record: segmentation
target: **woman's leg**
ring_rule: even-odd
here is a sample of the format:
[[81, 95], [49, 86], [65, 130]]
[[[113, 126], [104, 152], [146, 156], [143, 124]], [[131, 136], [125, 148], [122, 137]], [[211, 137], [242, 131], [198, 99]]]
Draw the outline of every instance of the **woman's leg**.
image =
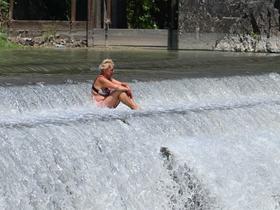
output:
[[131, 97], [128, 96], [126, 92], [122, 92], [119, 96], [120, 101], [132, 109], [139, 109], [139, 107], [134, 101]]
[[110, 108], [116, 108], [120, 102], [120, 101], [132, 109], [137, 109], [140, 107], [125, 93], [127, 92], [119, 91], [114, 91], [112, 94], [107, 97], [106, 98], [103, 102], [104, 106], [106, 106]]

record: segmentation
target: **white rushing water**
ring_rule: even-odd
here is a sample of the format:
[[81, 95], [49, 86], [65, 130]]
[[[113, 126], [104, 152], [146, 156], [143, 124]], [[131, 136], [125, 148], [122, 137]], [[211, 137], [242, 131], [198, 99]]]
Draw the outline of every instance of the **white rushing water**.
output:
[[124, 209], [147, 210], [159, 209], [242, 210], [280, 210], [280, 75], [275, 73], [256, 76], [239, 76], [215, 78], [197, 78], [169, 81], [132, 83], [136, 100], [143, 108], [139, 111], [132, 111], [122, 105], [113, 110], [97, 108], [90, 99], [90, 83], [52, 85], [0, 86], [0, 209], [91, 209], [95, 210], [112, 209], [120, 210]]

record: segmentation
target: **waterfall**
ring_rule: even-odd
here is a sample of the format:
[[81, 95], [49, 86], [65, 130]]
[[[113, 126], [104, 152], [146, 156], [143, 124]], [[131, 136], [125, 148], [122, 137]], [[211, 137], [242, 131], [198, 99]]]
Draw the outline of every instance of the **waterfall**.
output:
[[135, 99], [142, 109], [138, 111], [133, 111], [122, 105], [114, 109], [99, 108], [91, 101], [90, 92], [91, 84], [87, 82], [78, 82], [74, 84], [45, 84], [0, 87], [0, 97], [2, 101], [0, 105], [0, 209], [92, 209], [96, 210], [111, 209], [202, 209], [241, 210], [280, 209], [280, 74], [270, 73], [261, 75], [195, 78], [130, 83], [135, 94]]

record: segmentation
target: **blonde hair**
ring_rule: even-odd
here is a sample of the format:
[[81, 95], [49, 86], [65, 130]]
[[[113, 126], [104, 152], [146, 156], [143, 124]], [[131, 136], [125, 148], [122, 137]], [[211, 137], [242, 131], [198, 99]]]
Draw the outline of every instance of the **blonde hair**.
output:
[[109, 67], [114, 68], [114, 61], [113, 63], [112, 59], [104, 59], [99, 66], [99, 69], [102, 71], [108, 69]]

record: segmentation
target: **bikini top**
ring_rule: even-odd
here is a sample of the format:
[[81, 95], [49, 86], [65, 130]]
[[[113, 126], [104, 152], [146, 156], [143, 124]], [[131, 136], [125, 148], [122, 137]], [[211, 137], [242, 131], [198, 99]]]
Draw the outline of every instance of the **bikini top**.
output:
[[92, 90], [98, 94], [102, 96], [106, 96], [105, 97], [110, 95], [111, 92], [109, 88], [102, 88], [98, 89], [94, 87], [96, 86], [94, 86], [96, 80], [99, 76], [95, 79], [95, 80], [92, 85]]
[[92, 90], [96, 92], [98, 94], [102, 96], [106, 96], [105, 97], [110, 95], [110, 93], [111, 91], [107, 88], [96, 89], [93, 84], [92, 86]]

